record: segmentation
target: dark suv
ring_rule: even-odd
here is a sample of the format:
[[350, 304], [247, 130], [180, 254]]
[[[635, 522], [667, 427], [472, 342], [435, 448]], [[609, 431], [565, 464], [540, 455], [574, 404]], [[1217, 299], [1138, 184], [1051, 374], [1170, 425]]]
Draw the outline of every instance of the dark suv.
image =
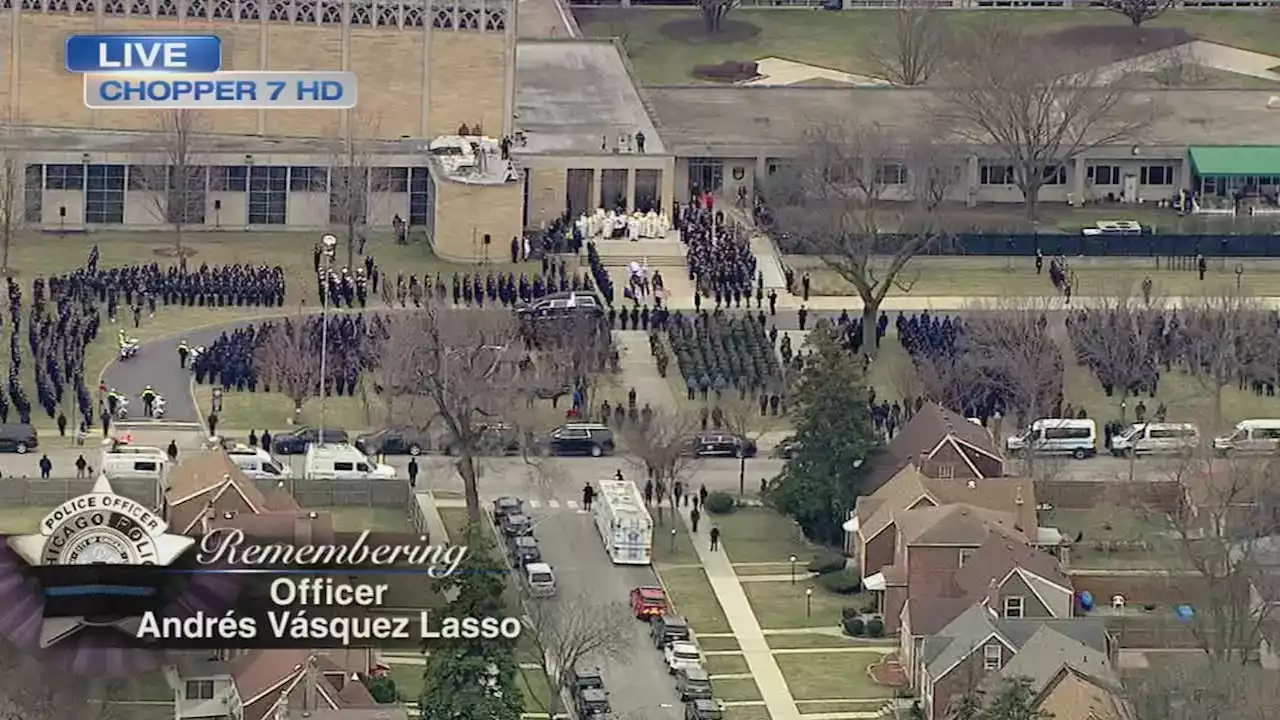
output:
[[550, 454], [560, 456], [587, 456], [598, 457], [611, 454], [615, 448], [613, 433], [606, 425], [593, 423], [571, 423], [559, 427], [550, 434], [548, 441]]
[[689, 640], [691, 636], [689, 625], [682, 616], [666, 614], [656, 617], [651, 622], [651, 638], [656, 648], [661, 649], [672, 642]]
[[[483, 456], [502, 456], [519, 454], [521, 450], [520, 436], [517, 428], [503, 423], [476, 425], [474, 429], [476, 434], [476, 445], [473, 449], [476, 454]], [[452, 455], [460, 454], [451, 433], [449, 438], [443, 441], [445, 454]]]
[[685, 712], [684, 716], [685, 720], [723, 720], [724, 716], [724, 712], [719, 703], [711, 699], [696, 699], [685, 702]]
[[338, 428], [325, 428], [322, 437], [319, 429], [302, 425], [290, 432], [283, 432], [273, 437], [271, 452], [277, 455], [297, 455], [305, 453], [308, 445], [318, 443], [347, 443], [349, 436], [345, 430]]
[[558, 319], [582, 316], [601, 317], [604, 311], [596, 295], [587, 291], [573, 291], [548, 295], [517, 308], [517, 312], [522, 318], [537, 319]]
[[753, 458], [757, 453], [757, 446], [755, 442], [749, 439], [733, 433], [721, 432], [704, 432], [698, 434], [690, 441], [689, 450], [690, 454], [699, 457], [738, 457]]

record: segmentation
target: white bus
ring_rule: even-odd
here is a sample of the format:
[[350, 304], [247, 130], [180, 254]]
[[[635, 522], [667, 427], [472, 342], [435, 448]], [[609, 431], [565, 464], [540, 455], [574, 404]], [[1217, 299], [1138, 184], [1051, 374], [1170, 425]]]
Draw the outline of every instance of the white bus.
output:
[[597, 529], [614, 564], [646, 565], [651, 564], [653, 541], [653, 522], [639, 490], [633, 481], [612, 479], [599, 482], [599, 492], [594, 501], [593, 510]]

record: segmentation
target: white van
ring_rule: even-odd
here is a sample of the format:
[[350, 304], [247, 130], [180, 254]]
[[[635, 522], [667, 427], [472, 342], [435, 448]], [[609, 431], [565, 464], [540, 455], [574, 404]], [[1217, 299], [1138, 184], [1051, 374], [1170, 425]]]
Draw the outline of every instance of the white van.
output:
[[1141, 454], [1156, 453], [1186, 453], [1192, 451], [1199, 445], [1200, 437], [1196, 425], [1187, 423], [1142, 423], [1132, 425], [1119, 435], [1112, 438], [1111, 453], [1117, 456], [1125, 456], [1131, 453]]
[[126, 456], [152, 456], [164, 458], [167, 462], [168, 456], [166, 451], [158, 447], [148, 446], [139, 446], [123, 444], [117, 444], [103, 451], [105, 457], [109, 455]]
[[526, 564], [523, 569], [523, 580], [531, 597], [546, 598], [555, 596], [557, 591], [554, 573], [550, 565], [546, 563], [539, 562]]
[[169, 464], [168, 457], [134, 453], [104, 453], [101, 470], [104, 475], [110, 480], [145, 479], [159, 481], [165, 477]]
[[1280, 445], [1280, 419], [1252, 419], [1239, 422], [1232, 433], [1215, 439], [1213, 443], [1216, 453], [1224, 456], [1230, 453], [1274, 453]]
[[263, 448], [238, 444], [226, 452], [228, 456], [239, 469], [248, 477], [255, 479], [289, 479], [292, 475], [290, 468], [282, 464]]
[[1022, 454], [1029, 450], [1037, 455], [1046, 454], [1068, 454], [1078, 459], [1083, 459], [1096, 455], [1097, 437], [1097, 425], [1093, 419], [1046, 418], [1037, 420], [1017, 434], [1006, 439], [1005, 444], [1007, 450], [1014, 454]]
[[390, 480], [396, 478], [396, 470], [392, 466], [375, 463], [351, 444], [313, 444], [308, 446], [304, 463], [304, 477], [308, 479], [329, 480]]

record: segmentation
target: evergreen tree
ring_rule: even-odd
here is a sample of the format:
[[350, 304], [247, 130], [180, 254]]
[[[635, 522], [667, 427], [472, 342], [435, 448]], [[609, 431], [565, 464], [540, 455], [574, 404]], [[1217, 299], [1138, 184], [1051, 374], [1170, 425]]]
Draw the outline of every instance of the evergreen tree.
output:
[[[424, 667], [424, 691], [419, 703], [422, 720], [468, 720], [475, 718], [498, 720], [518, 720], [523, 712], [523, 698], [519, 687], [515, 640], [499, 639], [443, 639], [433, 641], [428, 647], [430, 654]], [[441, 581], [441, 593], [456, 589], [458, 595], [449, 606], [447, 614], [455, 617], [498, 617], [508, 613], [504, 600], [506, 566], [495, 550], [495, 543], [487, 529], [477, 525], [468, 530], [468, 556], [453, 575]]]
[[795, 450], [780, 474], [770, 485], [767, 497], [776, 509], [794, 519], [809, 538], [829, 544], [841, 544], [843, 536], [842, 525], [858, 496], [870, 462], [881, 444], [870, 415], [861, 360], [847, 349], [827, 326], [821, 326], [809, 335], [814, 351], [806, 360], [802, 377], [794, 395], [796, 432], [792, 439]]

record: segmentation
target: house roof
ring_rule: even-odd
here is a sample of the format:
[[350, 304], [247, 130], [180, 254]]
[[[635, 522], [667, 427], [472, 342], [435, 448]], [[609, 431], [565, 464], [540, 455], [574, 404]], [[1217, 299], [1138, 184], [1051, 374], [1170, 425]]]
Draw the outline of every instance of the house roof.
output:
[[[290, 708], [301, 707], [307, 710], [377, 709], [377, 704], [362, 683], [347, 679], [347, 671], [330, 658], [305, 649], [271, 649], [253, 651], [232, 662], [232, 674], [245, 709], [245, 720], [268, 720], [278, 705], [287, 703]], [[308, 692], [298, 692], [298, 684], [307, 681], [308, 676], [315, 682], [316, 698], [306, 698]]]
[[1006, 537], [1025, 542], [1025, 533], [1018, 528], [1015, 516], [1010, 513], [996, 511], [963, 503], [935, 507], [921, 508], [904, 512], [896, 517], [895, 522], [902, 542], [908, 545], [954, 545], [980, 547], [994, 531]]
[[909, 463], [923, 463], [922, 458], [930, 458], [948, 438], [952, 438], [965, 448], [1003, 462], [1003, 456], [999, 446], [984, 428], [969, 421], [964, 417], [937, 404], [931, 402], [923, 405], [901, 429], [888, 445], [885, 451], [875, 459], [868, 479], [869, 487], [876, 488], [887, 482]]
[[[922, 497], [930, 497], [924, 477], [914, 463], [908, 462], [894, 475], [871, 495], [860, 497], [855, 508], [858, 516], [863, 537], [869, 540], [877, 535], [891, 524], [896, 516], [908, 510]], [[938, 505], [937, 501], [931, 498], [929, 504]]]
[[1123, 698], [1116, 692], [1114, 683], [1093, 677], [1069, 665], [1063, 665], [1040, 692], [1032, 708], [1050, 711], [1054, 720], [1129, 720], [1132, 716], [1131, 710]]
[[402, 707], [388, 706], [373, 708], [350, 708], [326, 710], [307, 710], [295, 709], [291, 711], [289, 716], [290, 720], [408, 720], [407, 711]]
[[907, 617], [912, 636], [927, 636], [936, 634], [966, 610], [975, 604], [975, 600], [972, 596], [956, 597], [946, 597], [927, 596], [908, 598], [904, 606], [903, 615]]
[[293, 540], [304, 537], [306, 542], [324, 542], [332, 540], [334, 533], [332, 518], [328, 513], [310, 513], [303, 510], [292, 495], [281, 484], [263, 493], [254, 481], [243, 473], [222, 449], [215, 449], [188, 456], [172, 471], [166, 495], [169, 523], [179, 532], [197, 534], [203, 531], [202, 518], [208, 518], [210, 528], [237, 528], [254, 537]]
[[992, 580], [1001, 581], [1011, 572], [1018, 569], [1070, 592], [1072, 584], [1056, 558], [1025, 543], [1018, 542], [998, 534], [992, 534], [953, 576], [959, 590], [966, 595], [984, 594]]
[[[1105, 625], [1101, 620], [1089, 618], [1051, 619], [999, 619], [984, 603], [976, 603], [962, 613], [936, 634], [925, 639], [922, 651], [922, 660], [934, 681], [944, 676], [962, 660], [993, 637], [1015, 652], [1025, 647], [1044, 629], [1053, 632], [1036, 641], [1036, 648], [1052, 649], [1066, 644], [1083, 660], [1085, 656], [1075, 649], [1086, 648], [1107, 656], [1110, 644]], [[1045, 675], [1044, 682], [1063, 663], [1058, 663]], [[1028, 666], [1028, 670], [1040, 670], [1034, 666]], [[1037, 650], [1034, 654], [1045, 654]], [[1075, 656], [1068, 653], [1068, 659]]]
[[1029, 535], [1033, 534], [1037, 524], [1034, 486], [1030, 479], [1011, 477], [968, 479], [943, 479], [927, 477], [913, 462], [909, 461], [871, 495], [860, 497], [855, 509], [863, 538], [870, 540], [894, 522], [895, 518], [917, 505], [922, 498], [927, 498], [929, 505], [940, 506], [961, 503], [990, 510], [1009, 513], [1015, 517], [1015, 525]]
[[998, 674], [1003, 678], [1026, 678], [1030, 680], [1032, 692], [1037, 695], [1058, 673], [1066, 665], [1097, 678], [1114, 679], [1114, 671], [1104, 648], [1099, 650], [1049, 625], [1040, 625], [1025, 642], [1021, 644], [1016, 655]]

